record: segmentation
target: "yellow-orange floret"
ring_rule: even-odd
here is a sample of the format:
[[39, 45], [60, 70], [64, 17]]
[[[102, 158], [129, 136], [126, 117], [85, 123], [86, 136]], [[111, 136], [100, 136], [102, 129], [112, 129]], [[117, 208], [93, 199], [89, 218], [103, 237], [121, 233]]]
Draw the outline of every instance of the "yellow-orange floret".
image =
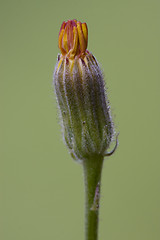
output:
[[59, 33], [59, 39], [58, 44], [61, 51], [61, 53], [63, 56], [67, 56], [68, 58], [73, 59], [75, 58], [75, 56], [81, 57], [85, 56], [86, 51], [87, 47], [88, 39], [88, 31], [86, 23], [82, 23], [76, 20], [68, 20], [67, 22], [63, 22]]

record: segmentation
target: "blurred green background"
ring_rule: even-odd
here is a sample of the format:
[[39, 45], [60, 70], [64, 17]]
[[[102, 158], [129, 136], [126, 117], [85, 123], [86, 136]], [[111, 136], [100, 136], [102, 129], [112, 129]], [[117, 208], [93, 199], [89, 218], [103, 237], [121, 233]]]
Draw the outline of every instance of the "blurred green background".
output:
[[0, 240], [65, 240], [83, 240], [84, 199], [83, 178], [81, 166], [73, 162], [62, 140], [60, 126], [58, 122], [57, 107], [52, 82], [53, 72], [59, 50], [57, 44], [59, 31], [62, 21], [70, 19], [76, 19], [87, 22], [89, 30], [89, 43], [88, 48], [96, 57], [101, 64], [105, 74], [113, 117], [117, 132], [120, 131], [118, 151], [105, 162], [103, 172], [100, 217], [99, 239], [122, 240], [160, 240], [160, 160], [159, 153], [160, 131], [160, 16], [160, 0], [140, 0], [130, 1], [124, 0], [82, 1], [16, 0], [0, 0], [0, 6], [0, 99], [0, 236]]

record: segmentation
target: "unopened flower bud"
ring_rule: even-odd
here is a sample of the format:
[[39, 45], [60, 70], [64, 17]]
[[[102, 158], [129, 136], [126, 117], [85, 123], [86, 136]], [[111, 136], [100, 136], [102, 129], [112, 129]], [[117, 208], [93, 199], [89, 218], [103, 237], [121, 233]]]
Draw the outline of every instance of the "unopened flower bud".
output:
[[96, 59], [87, 49], [88, 37], [88, 32], [86, 23], [82, 23], [75, 20], [70, 20], [63, 23], [60, 30], [59, 37], [59, 47], [61, 51], [61, 55], [59, 57], [55, 68], [54, 77], [55, 90], [60, 111], [61, 118], [65, 143], [66, 143], [73, 158], [79, 160], [84, 160], [96, 156], [105, 156], [113, 136], [113, 125], [110, 113], [110, 109], [105, 91], [103, 75]]

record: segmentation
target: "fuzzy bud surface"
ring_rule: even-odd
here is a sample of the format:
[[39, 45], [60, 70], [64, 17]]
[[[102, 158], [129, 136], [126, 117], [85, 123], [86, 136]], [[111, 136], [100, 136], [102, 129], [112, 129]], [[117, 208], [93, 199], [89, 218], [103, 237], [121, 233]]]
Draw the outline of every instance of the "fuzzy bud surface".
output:
[[109, 104], [106, 96], [103, 75], [96, 59], [87, 49], [88, 39], [88, 31], [86, 23], [82, 23], [76, 20], [68, 20], [67, 22], [63, 22], [60, 30], [58, 43], [61, 53], [58, 57], [54, 73], [54, 78], [55, 90], [61, 118], [64, 138], [64, 140], [73, 158], [77, 160], [82, 161], [95, 156], [104, 156], [107, 149], [108, 149], [113, 136], [113, 125], [111, 117]]

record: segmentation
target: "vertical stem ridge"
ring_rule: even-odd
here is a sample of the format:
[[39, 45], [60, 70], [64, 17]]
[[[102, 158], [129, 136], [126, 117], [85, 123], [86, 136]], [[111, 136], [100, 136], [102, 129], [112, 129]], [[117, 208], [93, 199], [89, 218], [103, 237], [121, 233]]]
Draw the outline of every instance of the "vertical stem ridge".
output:
[[103, 161], [103, 157], [101, 156], [95, 156], [91, 159], [88, 159], [84, 161], [83, 162], [84, 172], [85, 192], [85, 240], [98, 240], [98, 224], [99, 210], [100, 190], [101, 180], [101, 176]]

